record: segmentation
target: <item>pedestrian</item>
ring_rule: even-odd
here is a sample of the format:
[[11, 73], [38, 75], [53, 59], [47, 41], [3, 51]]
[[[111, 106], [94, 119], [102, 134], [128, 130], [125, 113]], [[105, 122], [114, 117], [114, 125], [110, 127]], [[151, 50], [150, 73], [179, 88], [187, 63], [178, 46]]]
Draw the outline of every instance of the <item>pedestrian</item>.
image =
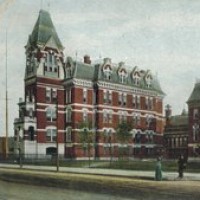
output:
[[183, 178], [183, 173], [185, 168], [186, 170], [186, 161], [183, 155], [182, 154], [179, 156], [178, 163], [178, 168], [179, 178]]
[[157, 181], [161, 181], [162, 179], [162, 168], [161, 161], [161, 157], [158, 157], [157, 159], [155, 171], [155, 180]]

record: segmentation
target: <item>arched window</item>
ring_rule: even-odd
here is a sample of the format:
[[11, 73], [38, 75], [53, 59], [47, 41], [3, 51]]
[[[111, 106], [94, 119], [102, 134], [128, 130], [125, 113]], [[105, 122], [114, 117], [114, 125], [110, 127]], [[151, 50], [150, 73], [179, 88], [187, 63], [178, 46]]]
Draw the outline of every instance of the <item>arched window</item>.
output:
[[140, 83], [140, 78], [141, 80], [140, 74], [137, 70], [135, 73], [134, 71], [132, 78], [133, 76], [133, 84], [135, 85], [139, 85]]
[[35, 133], [33, 125], [32, 127], [31, 125], [28, 129], [28, 133], [30, 141], [34, 141], [34, 137]]
[[128, 74], [127, 73], [125, 69], [123, 68], [121, 69], [120, 69], [118, 73], [119, 77], [121, 83], [126, 83], [127, 81]]
[[151, 86], [152, 78], [151, 74], [148, 74], [146, 77], [146, 83], [148, 88], [152, 87]]

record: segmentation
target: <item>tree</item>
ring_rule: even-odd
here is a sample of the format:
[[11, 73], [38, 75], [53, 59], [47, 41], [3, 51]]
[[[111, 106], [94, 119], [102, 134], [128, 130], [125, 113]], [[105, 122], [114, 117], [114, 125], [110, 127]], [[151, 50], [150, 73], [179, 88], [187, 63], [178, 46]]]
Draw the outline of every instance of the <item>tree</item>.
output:
[[[126, 145], [128, 148], [128, 142], [131, 136], [131, 135], [130, 131], [132, 130], [132, 126], [131, 123], [124, 121], [122, 121], [122, 122], [118, 124], [117, 131], [117, 137], [118, 141], [122, 144], [121, 154], [123, 157], [124, 151], [124, 146]], [[128, 149], [129, 150], [127, 147], [126, 150]]]
[[85, 152], [87, 151], [89, 162], [89, 168], [90, 166], [90, 160], [91, 154], [91, 150], [93, 146], [94, 140], [94, 132], [92, 128], [92, 124], [89, 122], [84, 122], [80, 124], [80, 130], [79, 134], [80, 142], [82, 143], [82, 147]]

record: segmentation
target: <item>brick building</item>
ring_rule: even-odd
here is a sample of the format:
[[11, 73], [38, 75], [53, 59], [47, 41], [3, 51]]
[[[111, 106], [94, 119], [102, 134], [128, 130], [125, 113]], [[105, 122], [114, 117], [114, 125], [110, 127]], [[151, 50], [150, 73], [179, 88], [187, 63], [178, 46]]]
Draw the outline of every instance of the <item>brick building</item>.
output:
[[194, 88], [187, 102], [188, 106], [189, 114], [189, 136], [188, 147], [189, 159], [195, 159], [200, 156], [200, 81], [198, 80], [195, 84]]
[[133, 126], [131, 133], [132, 137], [127, 145], [129, 148], [129, 155], [138, 157], [147, 156], [154, 156], [158, 149], [162, 148], [163, 118], [162, 110], [164, 94], [160, 86], [156, 76], [153, 75], [150, 70], [142, 70], [137, 67], [126, 66], [123, 62], [116, 64], [112, 63], [111, 58], [105, 58], [97, 63], [93, 63], [88, 55], [84, 56], [83, 62], [79, 62], [75, 59], [68, 57], [65, 60], [63, 52], [64, 47], [59, 39], [53, 24], [49, 13], [43, 10], [41, 10], [37, 21], [25, 47], [26, 53], [26, 66], [24, 83], [25, 85], [25, 91], [24, 102], [21, 98], [19, 104], [19, 117], [15, 120], [14, 124], [16, 143], [16, 152], [19, 146], [26, 155], [31, 154], [40, 154], [47, 155], [57, 152], [56, 140], [59, 145], [58, 152], [66, 157], [80, 158], [86, 156], [79, 138], [81, 130], [80, 124], [84, 122], [91, 122], [94, 135], [94, 142], [92, 148], [92, 155], [98, 157], [109, 157], [108, 148], [111, 148], [113, 156], [117, 156], [120, 145], [116, 136], [116, 130], [119, 123], [123, 121], [131, 122]]
[[172, 113], [171, 108], [168, 104], [166, 107], [166, 123], [164, 131], [164, 142], [166, 153], [166, 158], [173, 159], [177, 159], [182, 153], [186, 158], [188, 155], [188, 135], [189, 131], [188, 114], [184, 109], [181, 114], [182, 115], [176, 115], [172, 116], [171, 113]]

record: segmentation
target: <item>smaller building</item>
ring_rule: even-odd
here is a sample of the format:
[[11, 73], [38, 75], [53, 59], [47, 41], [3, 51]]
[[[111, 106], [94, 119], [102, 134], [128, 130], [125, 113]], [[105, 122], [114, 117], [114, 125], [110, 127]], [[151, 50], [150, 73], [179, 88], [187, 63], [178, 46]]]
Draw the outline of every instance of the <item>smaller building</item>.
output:
[[[0, 159], [5, 159], [6, 157], [6, 137], [4, 136], [5, 137], [0, 137]], [[14, 137], [8, 137], [8, 157], [12, 156], [13, 155], [14, 147]]]
[[192, 160], [199, 160], [200, 156], [200, 80], [197, 80], [195, 84], [192, 92], [187, 102], [188, 106], [189, 115], [189, 138], [188, 147], [189, 159]]
[[164, 143], [166, 150], [166, 157], [170, 159], [176, 159], [178, 158], [180, 154], [182, 154], [186, 157], [188, 157], [188, 138], [189, 132], [188, 115], [184, 108], [181, 114], [182, 115], [179, 115], [171, 116], [172, 112], [171, 110], [171, 106], [167, 105], [166, 108], [166, 123], [164, 131]]

